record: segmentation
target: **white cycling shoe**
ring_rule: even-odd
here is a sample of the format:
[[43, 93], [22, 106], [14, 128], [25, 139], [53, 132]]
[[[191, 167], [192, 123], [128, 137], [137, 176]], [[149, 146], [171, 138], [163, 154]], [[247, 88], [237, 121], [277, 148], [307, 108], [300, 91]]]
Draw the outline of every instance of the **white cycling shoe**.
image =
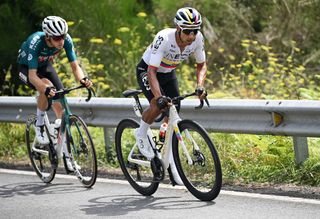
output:
[[44, 125], [40, 126], [36, 126], [36, 124], [34, 127], [35, 131], [35, 135], [37, 140], [40, 144], [48, 144], [49, 142], [49, 140], [46, 132], [45, 129]]
[[153, 139], [149, 139], [149, 135], [145, 138], [139, 136], [138, 133], [138, 127], [135, 131], [135, 135], [137, 147], [138, 147], [141, 154], [145, 156], [148, 160], [151, 160], [155, 155], [152, 146], [150, 145], [155, 143], [151, 140]]
[[[74, 171], [74, 169], [71, 162], [70, 158], [66, 158], [67, 169], [72, 172]], [[76, 162], [75, 160], [74, 162], [77, 170], [80, 170], [81, 168]]]

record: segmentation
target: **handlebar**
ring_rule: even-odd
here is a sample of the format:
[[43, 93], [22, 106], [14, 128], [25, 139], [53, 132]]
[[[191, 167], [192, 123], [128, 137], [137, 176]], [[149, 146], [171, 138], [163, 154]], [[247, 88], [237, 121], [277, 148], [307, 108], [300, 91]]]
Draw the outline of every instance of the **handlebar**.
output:
[[[168, 102], [170, 102], [174, 104], [178, 102], [179, 101], [191, 96], [197, 96], [197, 94], [198, 93], [195, 92], [191, 93], [175, 97], [171, 99], [172, 98], [167, 98], [168, 100]], [[200, 105], [195, 107], [196, 110], [201, 109], [203, 108], [204, 102], [205, 101], [208, 107], [210, 107], [209, 102], [207, 98], [206, 96], [204, 99], [205, 100], [200, 100]], [[163, 119], [167, 114], [167, 112], [163, 112], [159, 117], [155, 119], [155, 122], [159, 122], [163, 120]]]
[[[175, 97], [171, 99], [172, 103], [176, 103], [176, 102], [184, 99], [191, 96], [197, 96], [196, 92], [192, 92], [194, 93], [191, 93], [183, 95], [176, 97]], [[204, 99], [200, 100], [200, 105], [195, 107], [195, 109], [202, 109], [204, 104], [204, 100], [209, 108], [210, 106], [210, 105], [206, 94], [206, 97]]]
[[59, 98], [61, 98], [66, 94], [70, 93], [71, 91], [79, 89], [86, 88], [88, 92], [88, 95], [86, 99], [84, 100], [87, 102], [91, 99], [92, 95], [92, 93], [95, 97], [95, 92], [93, 88], [88, 88], [84, 85], [82, 84], [80, 85], [75, 87], [62, 89], [55, 92], [55, 95], [58, 95]]

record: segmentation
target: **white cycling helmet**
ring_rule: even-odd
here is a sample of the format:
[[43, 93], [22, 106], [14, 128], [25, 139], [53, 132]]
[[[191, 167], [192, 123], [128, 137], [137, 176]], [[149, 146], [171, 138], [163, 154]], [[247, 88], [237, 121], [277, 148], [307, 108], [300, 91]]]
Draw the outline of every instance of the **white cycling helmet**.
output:
[[59, 36], [67, 34], [68, 30], [68, 26], [66, 21], [62, 18], [57, 16], [49, 16], [45, 18], [42, 23], [42, 29], [45, 33], [46, 35], [51, 36]]
[[200, 27], [202, 23], [202, 19], [200, 14], [196, 9], [189, 7], [183, 7], [185, 8], [181, 8], [178, 10], [174, 19], [174, 23], [180, 27], [190, 29], [200, 29]]

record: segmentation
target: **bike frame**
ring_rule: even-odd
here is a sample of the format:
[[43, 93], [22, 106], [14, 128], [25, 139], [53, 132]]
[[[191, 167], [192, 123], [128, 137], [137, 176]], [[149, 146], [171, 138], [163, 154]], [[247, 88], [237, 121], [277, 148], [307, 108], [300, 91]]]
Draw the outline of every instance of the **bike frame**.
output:
[[[66, 147], [66, 144], [62, 144], [65, 142], [66, 134], [65, 136], [67, 129], [70, 135], [69, 125], [69, 121], [68, 119], [71, 114], [71, 112], [67, 102], [67, 100], [64, 96], [63, 98], [59, 99], [63, 109], [63, 114], [61, 120], [61, 125], [58, 134], [57, 138], [57, 142], [55, 145], [52, 141], [51, 143], [55, 148], [58, 158], [62, 158], [62, 149], [65, 153], [69, 153]], [[49, 138], [51, 142], [54, 135], [53, 129], [49, 128], [51, 126], [47, 112], [45, 112], [44, 119], [44, 124], [50, 136]], [[45, 150], [37, 149], [35, 145], [36, 138], [34, 138], [32, 148], [35, 151], [42, 154], [48, 155], [49, 152]]]
[[[57, 137], [57, 142], [55, 145], [52, 141], [52, 144], [54, 147], [56, 151], [57, 155], [59, 159], [62, 158], [63, 152], [67, 156], [69, 156], [69, 153], [67, 149], [67, 145], [65, 143], [66, 137], [66, 133], [67, 131], [70, 136], [71, 132], [70, 131], [69, 116], [72, 115], [70, 108], [68, 105], [67, 100], [64, 96], [59, 100], [62, 106], [63, 112], [63, 114], [61, 120], [61, 124]], [[51, 125], [47, 114], [45, 111], [44, 122], [45, 126], [48, 131], [50, 138], [51, 142], [54, 135], [54, 131], [51, 127]], [[49, 152], [45, 150], [37, 149], [35, 146], [35, 140], [37, 139], [34, 139], [33, 145], [32, 147], [34, 151], [47, 155], [48, 155]]]
[[[168, 127], [166, 133], [165, 140], [163, 146], [163, 157], [162, 159], [161, 153], [157, 152], [158, 157], [163, 160], [164, 167], [166, 170], [169, 166], [171, 157], [172, 157], [172, 141], [173, 133], [175, 134], [177, 138], [181, 145], [185, 155], [186, 155], [188, 162], [189, 165], [192, 165], [193, 163], [192, 159], [187, 149], [180, 132], [178, 125], [178, 123], [182, 120], [179, 115], [174, 104], [170, 104], [172, 105], [169, 108], [169, 116]], [[134, 163], [138, 164], [143, 166], [150, 167], [150, 161], [145, 161], [137, 159], [132, 159], [132, 155], [137, 145], [135, 144], [133, 148], [131, 150], [128, 156], [128, 161]], [[193, 139], [187, 129], [186, 131], [186, 137], [192, 141], [194, 146], [196, 150], [199, 150], [199, 148], [195, 141]], [[148, 135], [150, 135], [151, 130], [149, 131], [148, 129]], [[138, 116], [140, 115], [136, 113]], [[134, 108], [135, 110], [135, 105]], [[148, 136], [151, 137], [153, 136]]]

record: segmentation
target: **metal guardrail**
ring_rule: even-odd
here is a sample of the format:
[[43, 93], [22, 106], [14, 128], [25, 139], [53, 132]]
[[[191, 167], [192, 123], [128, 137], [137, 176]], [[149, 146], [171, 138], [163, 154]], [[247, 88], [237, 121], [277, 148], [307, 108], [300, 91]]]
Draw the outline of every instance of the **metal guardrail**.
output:
[[[270, 135], [293, 136], [293, 141], [295, 150], [296, 162], [299, 163], [305, 160], [308, 156], [308, 152], [307, 137], [320, 137], [320, 101], [300, 100], [245, 100], [229, 99], [209, 100], [210, 104], [210, 108], [205, 107], [201, 110], [195, 110], [194, 107], [198, 105], [199, 101], [195, 99], [187, 99], [182, 102], [181, 113], [181, 117], [194, 120], [198, 122], [205, 128], [214, 132]], [[132, 98], [92, 98], [89, 102], [85, 102], [84, 98], [68, 98], [69, 104], [73, 113], [82, 117], [88, 125], [109, 128], [114, 128], [122, 118], [136, 117], [132, 109]], [[12, 96], [8, 97], [0, 97], [0, 122], [5, 122], [24, 123], [29, 114], [35, 113], [36, 104], [35, 97], [21, 97]], [[146, 99], [141, 99], [142, 107], [148, 106]]]

